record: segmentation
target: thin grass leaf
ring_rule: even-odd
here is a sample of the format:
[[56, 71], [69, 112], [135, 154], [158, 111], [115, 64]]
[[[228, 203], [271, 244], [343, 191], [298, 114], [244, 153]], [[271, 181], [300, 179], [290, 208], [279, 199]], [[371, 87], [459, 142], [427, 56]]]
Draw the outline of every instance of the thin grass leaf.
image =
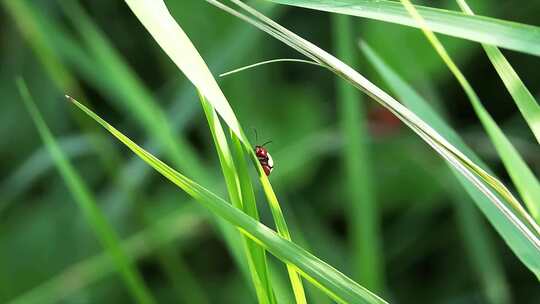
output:
[[260, 62], [245, 66], [220, 74], [219, 77], [223, 77], [243, 71], [257, 67], [263, 65], [279, 62], [293, 62], [310, 64], [319, 66], [319, 64], [312, 61], [299, 59], [294, 59], [283, 58], [279, 59], [268, 60]]
[[[520, 78], [508, 61], [497, 47], [483, 43], [482, 46], [499, 75], [503, 81], [507, 89], [513, 98], [523, 116], [531, 129], [537, 140], [540, 144], [540, 106]], [[467, 14], [474, 15], [473, 12], [464, 0], [456, 0], [463, 11]]]
[[226, 220], [236, 227], [245, 235], [255, 241], [285, 263], [293, 267], [308, 280], [323, 290], [332, 298], [340, 303], [386, 303], [386, 302], [332, 267], [290, 241], [280, 236], [274, 231], [242, 212], [208, 190], [165, 164], [132, 141], [89, 109], [71, 97], [71, 102], [102, 126], [143, 160], [165, 177], [175, 184], [216, 215]]
[[135, 301], [139, 303], [155, 303], [153, 298], [136, 268], [120, 246], [118, 237], [106, 218], [97, 205], [94, 199], [82, 180], [58, 146], [54, 138], [34, 103], [26, 85], [22, 79], [17, 79], [17, 85], [23, 100], [38, 130], [41, 137], [54, 159], [58, 169], [80, 208], [84, 216], [94, 231], [97, 237], [113, 259], [128, 289], [131, 293]]
[[[486, 296], [492, 303], [509, 303], [509, 293], [503, 271], [497, 261], [493, 250], [487, 248], [492, 248], [487, 231], [483, 231], [481, 222], [472, 206], [468, 204], [470, 199], [465, 197], [460, 189], [453, 187], [448, 190], [454, 198], [458, 219], [461, 224], [464, 239], [471, 249], [471, 255], [480, 278], [483, 283]], [[486, 167], [475, 153], [469, 148], [465, 144], [458, 134], [442, 119], [428, 102], [408, 85], [395, 71], [390, 68], [366, 42], [362, 42], [359, 47], [376, 70], [383, 78], [390, 88], [408, 108], [412, 110], [439, 132], [474, 161], [482, 166]], [[488, 210], [494, 208], [490, 203], [478, 190], [470, 186], [464, 189], [479, 194], [470, 197], [479, 208]], [[461, 185], [469, 185], [465, 178], [456, 171], [452, 170], [453, 175], [459, 180]], [[510, 247], [518, 247], [520, 246], [512, 236]], [[512, 230], [502, 230], [501, 234], [505, 237]], [[499, 229], [500, 224], [493, 223], [494, 228]], [[493, 217], [488, 215], [488, 220], [493, 221]], [[450, 185], [456, 184], [449, 181]]]
[[[269, 181], [256, 156], [235, 115], [226, 98], [200, 55], [185, 33], [170, 14], [164, 2], [160, 1], [140, 0], [126, 0], [126, 3], [156, 41], [178, 67], [210, 103], [228, 126], [241, 141], [245, 148], [249, 153], [252, 162], [257, 169], [259, 178], [268, 201], [279, 234], [287, 240], [291, 239], [290, 233], [288, 229], [276, 196]], [[289, 275], [297, 303], [306, 303], [305, 294], [300, 276], [296, 272], [293, 266], [287, 265]]]
[[[432, 126], [436, 130], [447, 138], [455, 146], [476, 163], [485, 168], [488, 168], [482, 161], [465, 143], [461, 138], [433, 109], [428, 102], [417, 93], [387, 65], [371, 47], [364, 41], [361, 45], [361, 49], [386, 82], [404, 104]], [[453, 169], [452, 171], [460, 183], [469, 194], [478, 207], [484, 214], [493, 226], [519, 258], [530, 270], [538, 276], [540, 276], [540, 252], [535, 247], [528, 243], [518, 228], [509, 221], [509, 219], [503, 216], [485, 195], [478, 189], [472, 185], [457, 171]], [[464, 204], [467, 202], [460, 202], [459, 203]]]
[[[368, 144], [369, 134], [367, 128], [365, 104], [361, 102], [361, 93], [354, 87], [342, 79], [336, 79], [340, 125], [344, 146], [342, 150], [346, 177], [346, 197], [349, 202], [348, 223], [350, 227], [353, 272], [359, 283], [376, 292], [382, 291], [384, 286], [383, 253], [379, 236], [379, 218], [372, 179], [372, 174], [369, 148]], [[334, 42], [337, 56], [350, 64], [354, 64], [356, 56], [355, 52], [356, 48], [354, 43], [352, 18], [348, 16], [334, 15], [332, 19]]]
[[[540, 184], [528, 166], [491, 116], [484, 107], [478, 96], [468, 81], [446, 51], [443, 45], [434, 34], [426, 27], [424, 19], [420, 16], [412, 4], [409, 0], [401, 0], [403, 4], [417, 22], [429, 41], [463, 88], [469, 99], [476, 113], [489, 136], [502, 160], [504, 165], [522, 198], [525, 204], [534, 217], [538, 218], [540, 210]], [[522, 206], [514, 206], [518, 209]], [[523, 215], [528, 216], [528, 214]]]
[[[70, 266], [60, 273], [42, 283], [12, 300], [7, 303], [11, 304], [38, 304], [59, 303], [94, 283], [112, 274], [115, 266], [108, 251], [85, 259]], [[161, 247], [174, 241], [185, 240], [195, 237], [205, 231], [204, 225], [202, 225], [203, 215], [195, 205], [191, 203], [164, 217], [148, 227], [125, 240], [120, 243], [122, 249], [133, 261], [138, 260], [149, 255]]]
[[[502, 20], [494, 18], [479, 16], [470, 16], [459, 12], [420, 6], [415, 6], [420, 15], [426, 20], [426, 26], [432, 31], [456, 37], [487, 44], [493, 45], [538, 56], [540, 55], [540, 27]], [[415, 21], [400, 4], [394, 1], [378, 0], [266, 0], [272, 2], [337, 13], [361, 17], [418, 28], [419, 26]]]
[[[469, 158], [418, 116], [357, 72], [333, 56], [290, 31], [238, 0], [229, 0], [253, 17], [248, 16], [216, 0], [206, 0], [210, 3], [264, 31], [315, 61], [323, 65], [336, 74], [345, 79], [364, 92], [389, 110], [408, 126], [461, 174], [467, 179], [468, 185], [477, 189], [488, 199], [494, 208], [490, 209], [483, 209], [488, 217], [496, 217], [502, 229], [509, 229], [501, 226], [508, 224], [513, 227], [508, 231], [519, 231], [518, 242], [527, 249], [520, 248], [513, 248], [519, 255], [532, 253], [527, 251], [534, 250], [533, 252], [540, 253], [540, 227], [521, 206], [519, 202], [507, 188], [495, 177]], [[522, 257], [530, 262], [527, 266], [535, 273], [538, 269], [538, 261], [530, 261], [530, 255]], [[501, 222], [500, 217], [506, 218]]]
[[[253, 191], [253, 188], [245, 188], [246, 184], [244, 180], [244, 188], [241, 187], [240, 180], [233, 157], [228, 145], [227, 139], [219, 121], [219, 117], [210, 103], [201, 95], [199, 95], [202, 106], [206, 116], [222, 169], [229, 194], [229, 198], [235, 207], [241, 210], [250, 209], [256, 208]], [[248, 261], [248, 264], [259, 303], [277, 303], [268, 276], [267, 264], [264, 253], [264, 249], [260, 248], [257, 244], [243, 236], [242, 236], [245, 255]], [[244, 207], [244, 197], [249, 195], [251, 193], [252, 202], [246, 202], [252, 205]], [[250, 215], [257, 221], [259, 216], [253, 217], [253, 211]], [[242, 190], [247, 191], [247, 194], [242, 194]]]

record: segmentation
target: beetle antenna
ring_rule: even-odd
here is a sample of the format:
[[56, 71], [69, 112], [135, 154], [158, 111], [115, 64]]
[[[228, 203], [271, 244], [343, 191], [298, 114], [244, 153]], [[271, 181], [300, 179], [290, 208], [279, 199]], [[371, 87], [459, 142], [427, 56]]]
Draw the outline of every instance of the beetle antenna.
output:
[[270, 141], [268, 141], [261, 145], [263, 147], [268, 144], [272, 143], [271, 139]]

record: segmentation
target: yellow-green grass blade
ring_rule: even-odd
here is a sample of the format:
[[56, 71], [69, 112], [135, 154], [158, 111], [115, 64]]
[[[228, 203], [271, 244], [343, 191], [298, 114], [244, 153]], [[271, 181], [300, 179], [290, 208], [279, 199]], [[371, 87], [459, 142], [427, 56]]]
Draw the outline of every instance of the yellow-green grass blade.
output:
[[[366, 42], [361, 44], [361, 49], [391, 89], [407, 107], [416, 113], [436, 130], [443, 135], [454, 145], [476, 163], [484, 168], [488, 168], [475, 153], [470, 149], [456, 132], [433, 109], [428, 102], [417, 93], [384, 62], [375, 51], [370, 48]], [[469, 194], [478, 207], [516, 255], [530, 270], [538, 276], [540, 275], [540, 251], [531, 244], [527, 242], [523, 235], [517, 227], [511, 223], [507, 217], [504, 217], [483, 193], [472, 185], [456, 170], [452, 170], [457, 179]], [[468, 202], [457, 202], [460, 204], [465, 204]]]
[[[111, 274], [114, 269], [114, 262], [111, 258], [109, 253], [105, 252], [88, 258], [69, 266], [65, 270], [12, 300], [7, 303], [12, 304], [38, 304], [59, 303], [87, 287]], [[191, 239], [207, 231], [202, 223], [203, 215], [193, 202], [182, 207], [139, 232], [121, 242], [121, 246], [131, 260], [137, 260], [148, 256], [161, 247], [174, 241]]]
[[[210, 103], [228, 126], [242, 142], [252, 161], [258, 171], [258, 175], [269, 204], [279, 234], [286, 239], [291, 239], [280, 205], [269, 181], [256, 156], [235, 115], [226, 98], [200, 55], [188, 37], [170, 14], [164, 2], [160, 1], [140, 0], [125, 0], [129, 7], [164, 51], [193, 84]], [[306, 301], [301, 279], [293, 267], [287, 265], [291, 282], [297, 303], [305, 303]]]
[[119, 245], [119, 239], [114, 230], [98, 206], [90, 191], [89, 191], [80, 177], [59, 148], [54, 138], [34, 103], [26, 85], [22, 79], [18, 79], [17, 82], [22, 98], [38, 130], [41, 137], [55, 161], [57, 167], [87, 221], [93, 229], [97, 237], [113, 259], [125, 283], [135, 300], [139, 303], [153, 303], [155, 302], [138, 271], [135, 266]]
[[[354, 275], [358, 282], [375, 292], [382, 292], [384, 285], [383, 254], [379, 231], [379, 218], [372, 179], [372, 173], [369, 148], [369, 133], [367, 129], [365, 104], [361, 100], [361, 93], [354, 87], [342, 79], [336, 79], [337, 98], [341, 132], [343, 140], [342, 158], [346, 177], [345, 187], [346, 198], [349, 203], [348, 222], [351, 238], [351, 256]], [[351, 16], [333, 15], [332, 20], [335, 54], [349, 64], [354, 66], [356, 55], [355, 39], [352, 20]]]
[[[421, 6], [416, 6], [416, 10], [425, 18], [427, 27], [432, 31], [456, 37], [497, 46], [539, 56], [540, 52], [540, 27], [481, 16], [472, 16], [453, 11]], [[272, 2], [337, 13], [361, 17], [413, 27], [420, 27], [417, 23], [398, 2], [383, 0], [266, 0]]]
[[[487, 44], [481, 44], [485, 51], [515, 102], [528, 125], [531, 129], [538, 142], [540, 143], [540, 106], [508, 61], [497, 47]], [[464, 0], [456, 0], [464, 13], [471, 15], [475, 14]]]
[[[200, 100], [208, 122], [209, 126], [219, 159], [229, 194], [229, 198], [235, 207], [247, 213], [245, 210], [242, 190], [249, 191], [254, 200], [253, 188], [246, 189], [241, 187], [240, 180], [233, 156], [229, 147], [225, 133], [222, 127], [217, 114], [212, 106], [203, 95], [199, 95]], [[264, 249], [260, 248], [257, 244], [243, 236], [242, 235], [244, 249], [251, 275], [259, 303], [275, 303], [275, 298], [269, 280], [266, 260], [260, 260], [264, 255]], [[251, 209], [255, 203], [253, 199]], [[241, 161], [245, 164], [245, 159]], [[258, 216], [253, 218], [258, 220]]]
[[[230, 134], [232, 145], [232, 154], [236, 168], [239, 181], [239, 186], [242, 199], [242, 211], [256, 220], [259, 220], [259, 216], [254, 191], [245, 157], [244, 148], [237, 136], [231, 131]], [[247, 243], [252, 253], [256, 269], [261, 279], [261, 284], [264, 286], [264, 290], [268, 293], [268, 297], [271, 303], [277, 303], [273, 286], [275, 281], [270, 279], [269, 275], [268, 262], [266, 258], [266, 253], [264, 249], [259, 247], [256, 243]]]
[[[504, 164], [513, 182], [529, 210], [537, 220], [540, 216], [540, 184], [535, 176], [525, 162], [521, 157], [516, 149], [504, 134], [495, 121], [487, 111], [480, 100], [478, 96], [468, 81], [446, 51], [444, 47], [432, 31], [426, 27], [424, 19], [418, 13], [412, 4], [409, 0], [401, 0], [405, 7], [417, 22], [429, 41], [463, 88], [469, 99], [476, 113], [489, 136]], [[521, 212], [521, 205], [516, 205], [517, 212]], [[526, 212], [523, 216], [529, 216]]]
[[[526, 244], [525, 248], [540, 252], [540, 227], [523, 208], [520, 203], [506, 187], [503, 183], [468, 157], [417, 115], [356, 71], [332, 55], [280, 25], [239, 0], [229, 0], [251, 15], [250, 17], [216, 0], [206, 0], [206, 1], [262, 30], [318, 63], [323, 65], [337, 75], [347, 80], [390, 111], [409, 127], [428, 144], [444, 159], [450, 164], [463, 176], [467, 179], [468, 186], [473, 187], [480, 191], [481, 195], [485, 196], [493, 206], [489, 211], [497, 213], [492, 217], [504, 217], [505, 219], [502, 223], [513, 226], [511, 230], [520, 232], [518, 239], [522, 246]], [[537, 269], [538, 261], [532, 260], [531, 269]]]
[[113, 93], [111, 100], [120, 102], [119, 106], [132, 113], [142, 124], [148, 134], [157, 139], [165, 149], [167, 156], [171, 158], [175, 166], [193, 173], [193, 175], [199, 178], [205, 177], [205, 171], [196, 153], [183, 137], [175, 134], [167, 120], [166, 115], [161, 109], [159, 104], [135, 73], [111, 44], [105, 36], [96, 26], [77, 1], [62, 1], [61, 6], [76, 28], [86, 44], [88, 50], [99, 67], [101, 74], [105, 74], [111, 84], [115, 84], [105, 91]]
[[69, 98], [71, 102], [102, 126], [143, 160], [161, 174], [179, 187], [218, 217], [222, 218], [238, 228], [242, 233], [259, 244], [285, 263], [293, 267], [308, 280], [323, 290], [332, 298], [340, 303], [386, 303], [386, 302], [332, 267], [289, 240], [285, 239], [272, 230], [241, 211], [200, 185], [170, 167], [139, 146], [96, 114], [73, 98]]

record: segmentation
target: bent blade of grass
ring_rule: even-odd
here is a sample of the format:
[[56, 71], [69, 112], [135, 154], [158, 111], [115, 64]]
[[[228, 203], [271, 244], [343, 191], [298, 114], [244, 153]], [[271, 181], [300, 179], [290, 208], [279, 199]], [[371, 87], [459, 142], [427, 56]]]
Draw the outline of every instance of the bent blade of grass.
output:
[[[281, 208], [272, 187], [257, 158], [230, 105], [204, 61], [188, 37], [170, 14], [163, 1], [140, 0], [125, 0], [129, 7], [164, 51], [200, 92], [204, 95], [224, 121], [240, 140], [249, 154], [252, 162], [257, 169], [259, 178], [268, 201], [279, 234], [290, 241], [291, 236], [282, 213]], [[306, 303], [305, 294], [300, 277], [293, 266], [287, 265], [289, 276], [297, 303]]]
[[205, 188], [173, 169], [139, 146], [96, 114], [73, 98], [69, 98], [72, 103], [102, 126], [138, 156], [162, 175], [175, 184], [217, 216], [224, 219], [234, 225], [244, 234], [266, 249], [289, 266], [294, 268], [308, 280], [323, 290], [332, 298], [340, 303], [386, 303], [385, 301], [358, 284], [337, 270], [289, 240], [284, 238], [266, 226], [247, 215]]
[[[432, 31], [456, 37], [497, 46], [530, 54], [540, 56], [540, 27], [481, 16], [471, 16], [459, 12], [420, 6], [415, 6], [420, 15], [425, 18], [427, 27]], [[400, 4], [394, 1], [376, 0], [266, 0], [272, 2], [318, 10], [356, 16], [414, 27], [420, 27], [417, 23]]]
[[[242, 190], [250, 192], [252, 197], [250, 209], [256, 208], [254, 198], [253, 189], [242, 188], [240, 182], [240, 177], [237, 170], [233, 156], [229, 148], [228, 143], [217, 114], [212, 106], [203, 95], [199, 95], [200, 100], [207, 119], [208, 123], [216, 149], [229, 194], [229, 198], [235, 207], [247, 213], [243, 198], [248, 194], [243, 195]], [[275, 303], [276, 301], [268, 276], [267, 264], [264, 253], [264, 249], [260, 248], [257, 244], [242, 235], [242, 240], [245, 254], [259, 303]], [[253, 217], [253, 213], [249, 215], [258, 221], [258, 217]], [[244, 186], [248, 185], [244, 181]], [[245, 163], [244, 159], [240, 160]]]
[[23, 79], [17, 79], [17, 85], [23, 100], [38, 130], [41, 137], [55, 161], [56, 165], [69, 189], [79, 206], [84, 216], [94, 231], [97, 237], [113, 259], [124, 281], [135, 300], [139, 303], [156, 303], [135, 266], [119, 245], [119, 239], [114, 230], [107, 220], [81, 178], [69, 162], [60, 149], [37, 108]]
[[[488, 210], [496, 213], [487, 216], [503, 217], [507, 220], [501, 222], [510, 225], [520, 233], [518, 243], [522, 245], [526, 244], [527, 249], [532, 249], [540, 254], [540, 241], [538, 225], [522, 207], [518, 201], [502, 182], [466, 156], [466, 155], [450, 143], [428, 124], [385, 92], [376, 86], [356, 71], [325, 51], [290, 31], [238, 0], [230, 0], [253, 17], [248, 16], [216, 0], [206, 0], [206, 1], [227, 12], [251, 24], [267, 33], [324, 66], [339, 76], [345, 79], [364, 92], [389, 110], [408, 126], [461, 174], [467, 179], [468, 186], [476, 188], [487, 198], [494, 208]], [[530, 255], [524, 257], [531, 263], [529, 268], [535, 272], [538, 268], [539, 260], [531, 260]]]
[[[518, 108], [540, 144], [540, 106], [508, 61], [497, 47], [486, 44], [481, 44], [496, 70], [518, 107]], [[474, 15], [473, 11], [469, 7], [465, 0], [456, 0], [463, 11], [467, 14]]]
[[[471, 159], [482, 167], [488, 168], [481, 160], [465, 143], [461, 138], [436, 112], [423, 97], [416, 92], [388, 66], [370, 46], [365, 41], [361, 45], [361, 49], [385, 81], [403, 102], [406, 106], [412, 110], [439, 132]], [[520, 260], [534, 273], [540, 277], [540, 252], [535, 247], [528, 243], [521, 232], [505, 217], [501, 214], [485, 195], [478, 189], [474, 187], [460, 174], [455, 170], [451, 170], [460, 183], [469, 194], [477, 206], [482, 211], [493, 226]]]
[[[468, 81], [449, 55], [442, 44], [435, 35], [435, 34], [426, 27], [424, 19], [418, 13], [410, 1], [411, 0], [401, 0], [404, 6], [418, 23], [421, 29], [441, 58], [445, 63], [463, 88], [469, 99], [476, 113], [489, 136], [503, 162], [504, 165], [522, 198], [525, 204], [534, 216], [538, 218], [540, 210], [540, 184], [528, 166], [491, 116], [484, 107], [478, 96]], [[525, 212], [522, 208], [520, 204], [513, 206], [525, 216], [531, 217]]]
[[[379, 237], [379, 221], [372, 178], [368, 141], [369, 135], [367, 130], [365, 105], [362, 101], [360, 92], [342, 79], [337, 78], [336, 82], [341, 131], [344, 144], [342, 155], [346, 180], [345, 192], [349, 202], [348, 223], [350, 231], [353, 272], [358, 281], [371, 290], [378, 292], [383, 289], [383, 279], [384, 271], [382, 266], [383, 254]], [[335, 15], [331, 19], [336, 53], [339, 57], [351, 64], [355, 62], [355, 53], [353, 24], [351, 16]]]
[[226, 72], [219, 75], [219, 77], [223, 77], [243, 71], [257, 67], [263, 65], [279, 62], [293, 62], [310, 64], [315, 65], [319, 65], [318, 63], [311, 61], [307, 60], [297, 59], [282, 58], [280, 59], [275, 59], [258, 62], [250, 65], [245, 66]]

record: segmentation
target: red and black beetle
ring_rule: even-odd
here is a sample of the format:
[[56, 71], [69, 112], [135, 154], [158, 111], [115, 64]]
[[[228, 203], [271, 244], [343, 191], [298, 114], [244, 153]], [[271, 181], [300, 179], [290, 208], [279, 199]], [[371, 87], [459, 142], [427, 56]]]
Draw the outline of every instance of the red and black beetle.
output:
[[272, 141], [268, 141], [262, 145], [259, 145], [255, 146], [255, 153], [266, 175], [269, 176], [272, 171], [274, 167], [273, 159], [268, 151], [264, 146]]

